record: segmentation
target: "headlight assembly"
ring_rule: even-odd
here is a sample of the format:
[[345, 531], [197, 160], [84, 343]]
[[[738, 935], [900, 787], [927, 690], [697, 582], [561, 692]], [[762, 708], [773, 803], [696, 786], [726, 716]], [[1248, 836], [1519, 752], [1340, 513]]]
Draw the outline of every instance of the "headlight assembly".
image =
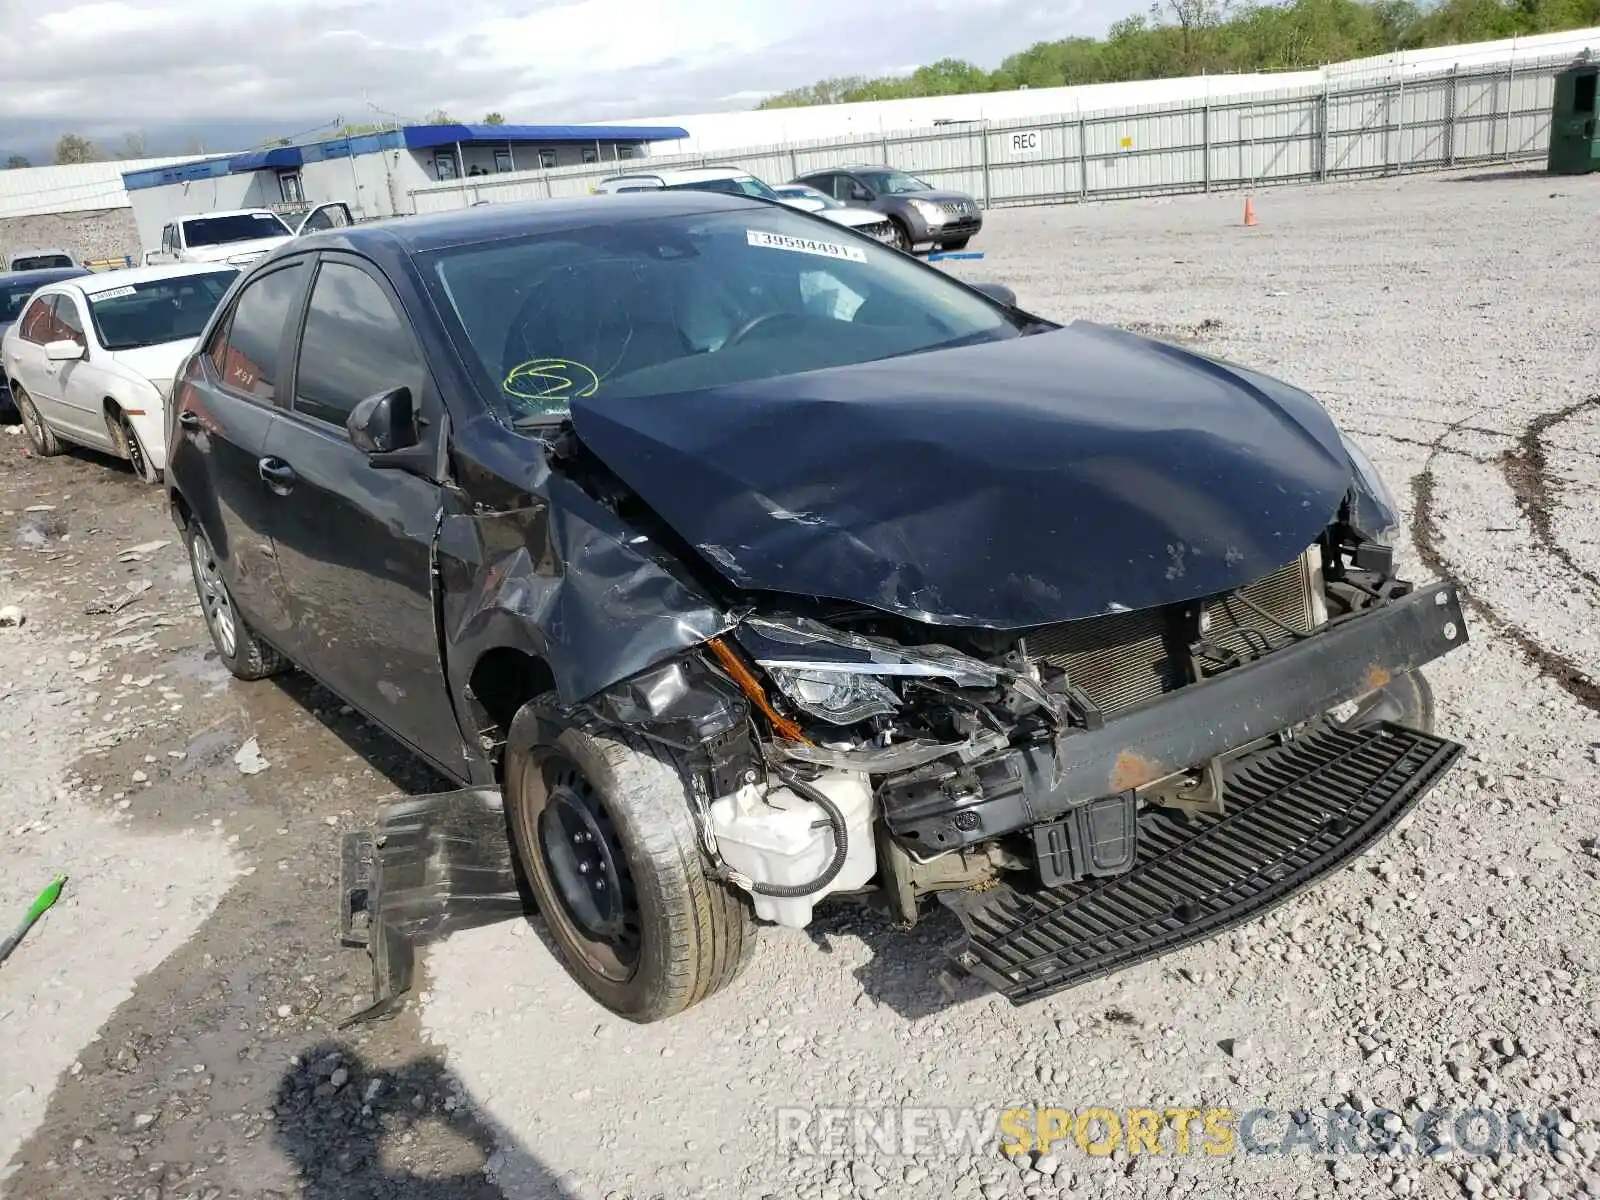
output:
[[735, 636], [782, 694], [801, 711], [832, 724], [849, 725], [874, 715], [889, 714], [900, 707], [900, 698], [884, 679], [914, 677], [943, 679], [958, 686], [985, 687], [996, 685], [998, 674], [994, 668], [978, 660], [941, 648], [906, 649], [836, 631], [814, 620], [752, 617], [740, 626]]
[[944, 211], [938, 204], [920, 200], [912, 200], [910, 203], [926, 222], [931, 225], [944, 223], [946, 215]]

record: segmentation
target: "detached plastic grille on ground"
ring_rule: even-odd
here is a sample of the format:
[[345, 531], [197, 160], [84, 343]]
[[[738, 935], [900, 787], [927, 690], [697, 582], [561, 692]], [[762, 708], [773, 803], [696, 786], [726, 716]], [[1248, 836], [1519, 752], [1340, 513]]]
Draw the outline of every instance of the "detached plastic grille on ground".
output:
[[1253, 918], [1336, 869], [1381, 836], [1430, 789], [1463, 751], [1459, 744], [1383, 721], [1356, 732], [1329, 728], [1242, 761], [1227, 773], [1223, 815], [1187, 815], [1164, 809], [1147, 809], [1138, 820], [1139, 849], [1134, 867], [1123, 876], [1023, 894], [1004, 886], [988, 893], [945, 893], [940, 898], [960, 916], [967, 935], [955, 950], [956, 962], [1018, 1004], [1036, 1000], [1185, 946]]

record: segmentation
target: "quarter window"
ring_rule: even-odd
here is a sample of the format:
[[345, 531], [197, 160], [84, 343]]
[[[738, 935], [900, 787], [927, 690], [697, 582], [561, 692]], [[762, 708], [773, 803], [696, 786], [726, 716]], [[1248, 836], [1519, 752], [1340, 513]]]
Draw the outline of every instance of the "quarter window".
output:
[[319, 267], [306, 316], [296, 376], [294, 411], [341, 427], [355, 406], [366, 397], [403, 385], [417, 401], [426, 372], [408, 326], [375, 279], [360, 268], [331, 261]]
[[304, 263], [297, 263], [254, 280], [243, 289], [236, 304], [218, 368], [225, 385], [263, 400], [273, 400], [281, 374], [281, 345], [292, 306], [299, 293], [305, 269]]

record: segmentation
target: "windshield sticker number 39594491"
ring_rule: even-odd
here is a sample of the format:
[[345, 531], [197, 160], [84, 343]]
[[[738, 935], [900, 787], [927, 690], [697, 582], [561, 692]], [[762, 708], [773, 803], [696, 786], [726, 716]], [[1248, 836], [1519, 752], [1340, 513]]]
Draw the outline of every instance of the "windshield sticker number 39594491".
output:
[[866, 262], [866, 255], [860, 248], [814, 239], [747, 229], [747, 241], [750, 246], [755, 246], [788, 250], [830, 258], [861, 262]]

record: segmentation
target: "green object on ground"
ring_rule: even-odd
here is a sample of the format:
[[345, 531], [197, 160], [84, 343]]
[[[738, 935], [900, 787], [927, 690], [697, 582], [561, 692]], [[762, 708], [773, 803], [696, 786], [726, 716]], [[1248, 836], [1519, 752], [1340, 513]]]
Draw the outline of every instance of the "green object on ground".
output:
[[1596, 89], [1600, 81], [1600, 61], [1587, 52], [1555, 77], [1547, 171], [1552, 174], [1575, 175], [1600, 171], [1600, 99]]
[[0, 962], [4, 961], [19, 943], [39, 917], [55, 903], [67, 878], [66, 874], [60, 874], [45, 888], [33, 902], [23, 920], [12, 934], [0, 946]]

